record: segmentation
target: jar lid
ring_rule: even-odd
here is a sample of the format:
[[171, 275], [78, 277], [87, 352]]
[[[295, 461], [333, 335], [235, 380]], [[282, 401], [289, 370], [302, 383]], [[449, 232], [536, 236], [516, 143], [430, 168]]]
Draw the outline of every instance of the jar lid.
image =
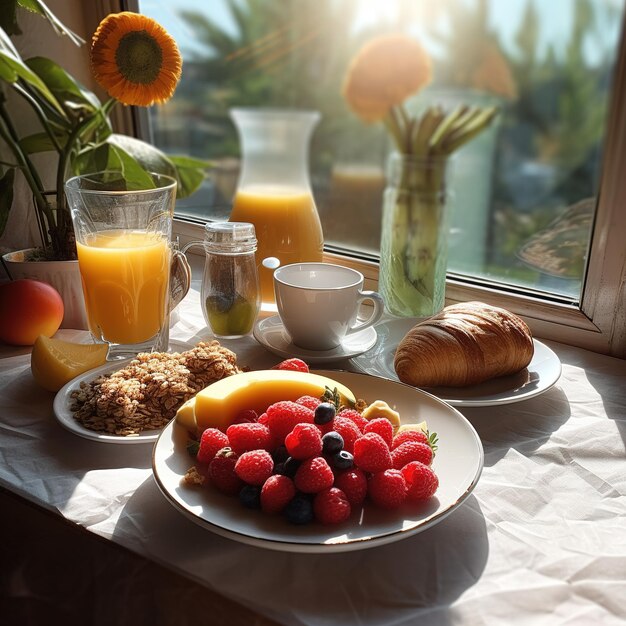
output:
[[205, 245], [209, 247], [214, 251], [231, 252], [255, 251], [257, 242], [254, 225], [250, 223], [242, 222], [208, 222], [205, 226]]

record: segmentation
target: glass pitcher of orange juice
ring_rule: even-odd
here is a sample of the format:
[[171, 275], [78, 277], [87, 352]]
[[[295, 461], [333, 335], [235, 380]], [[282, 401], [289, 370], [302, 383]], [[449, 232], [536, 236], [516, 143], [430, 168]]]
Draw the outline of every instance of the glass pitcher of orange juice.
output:
[[241, 171], [229, 221], [253, 223], [259, 245], [256, 253], [263, 310], [275, 310], [275, 299], [273, 285], [273, 268], [261, 263], [267, 257], [275, 257], [281, 265], [299, 262], [314, 262], [323, 260], [323, 235], [320, 221], [310, 185], [308, 167], [308, 152], [311, 135], [320, 118], [319, 112], [272, 109], [236, 108], [230, 111], [239, 134], [242, 158]]

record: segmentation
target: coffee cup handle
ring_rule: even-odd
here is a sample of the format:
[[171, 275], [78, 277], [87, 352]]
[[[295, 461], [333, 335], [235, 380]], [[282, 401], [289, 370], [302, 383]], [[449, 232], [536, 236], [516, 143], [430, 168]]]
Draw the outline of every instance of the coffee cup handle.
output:
[[373, 325], [379, 321], [384, 312], [384, 302], [380, 294], [374, 291], [363, 291], [359, 290], [359, 297], [357, 300], [357, 307], [360, 307], [361, 303], [367, 300], [371, 300], [373, 304], [373, 310], [370, 316], [362, 322], [350, 327], [346, 334], [349, 335], [363, 330]]

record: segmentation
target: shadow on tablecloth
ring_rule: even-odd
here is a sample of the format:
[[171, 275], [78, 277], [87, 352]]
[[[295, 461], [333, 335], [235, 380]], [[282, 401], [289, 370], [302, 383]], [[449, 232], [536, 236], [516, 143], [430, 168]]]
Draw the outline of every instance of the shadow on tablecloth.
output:
[[323, 555], [313, 554], [293, 554], [248, 546], [216, 535], [187, 519], [165, 500], [151, 478], [144, 482], [127, 502], [115, 528], [113, 539], [136, 550], [138, 537], [148, 555], [236, 601], [282, 624], [316, 626], [339, 623], [367, 625], [452, 624], [448, 607], [479, 579], [485, 567], [489, 550], [485, 520], [478, 501], [472, 496], [458, 509], [433, 527], [392, 544], [353, 552]]

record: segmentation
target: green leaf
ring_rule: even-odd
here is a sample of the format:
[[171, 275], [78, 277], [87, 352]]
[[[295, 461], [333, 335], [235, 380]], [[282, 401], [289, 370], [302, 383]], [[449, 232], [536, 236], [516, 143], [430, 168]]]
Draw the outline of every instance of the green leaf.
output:
[[120, 148], [133, 157], [142, 166], [145, 171], [150, 172], [167, 175], [176, 178], [177, 174], [176, 169], [165, 154], [150, 144], [136, 138], [118, 134], [112, 134], [106, 141]]
[[15, 82], [19, 77], [32, 86], [55, 108], [62, 113], [62, 108], [52, 93], [45, 84], [24, 62], [19, 56], [16, 57], [13, 53], [3, 48], [0, 51], [0, 60], [10, 67], [16, 75], [16, 79], [9, 82]]
[[[20, 145], [23, 151], [29, 154], [41, 153], [46, 152], [53, 151], [56, 149], [49, 135], [45, 132], [40, 132], [29, 135], [20, 139]], [[60, 144], [63, 145], [65, 142], [66, 136], [61, 136], [57, 135]]]
[[42, 57], [34, 57], [26, 60], [26, 64], [46, 85], [61, 104], [75, 111], [78, 108], [86, 109], [90, 112], [94, 112], [101, 106], [101, 102], [95, 94], [86, 88], [59, 65], [50, 59]]
[[0, 237], [5, 230], [13, 200], [13, 190], [15, 174], [15, 168], [9, 168], [0, 178]]
[[177, 197], [182, 198], [187, 197], [197, 190], [206, 176], [206, 171], [212, 166], [211, 162], [184, 156], [175, 156], [167, 155], [153, 146], [136, 138], [117, 134], [112, 134], [107, 141], [121, 148], [139, 162], [146, 171], [167, 175], [175, 178], [178, 184], [177, 191]]
[[63, 24], [41, 0], [17, 0], [17, 4], [23, 8], [38, 14], [45, 18], [51, 25], [57, 34], [67, 36], [75, 45], [81, 45], [85, 43], [83, 39], [76, 34]]
[[176, 195], [180, 198], [188, 197], [198, 189], [205, 178], [207, 170], [211, 167], [211, 163], [197, 159], [181, 156], [167, 156], [176, 169], [176, 176], [179, 183]]
[[5, 31], [9, 35], [18, 35], [22, 33], [18, 25], [16, 13], [17, 5], [17, 0], [2, 0], [0, 14], [0, 28]]
[[8, 83], [15, 83], [18, 78], [17, 72], [7, 63], [0, 57], [0, 79]]
[[147, 189], [154, 188], [154, 182], [149, 174], [136, 159], [122, 148], [107, 142], [83, 151], [78, 157], [74, 159], [71, 165], [72, 170], [75, 175], [104, 171], [119, 173], [125, 182], [126, 190]]

